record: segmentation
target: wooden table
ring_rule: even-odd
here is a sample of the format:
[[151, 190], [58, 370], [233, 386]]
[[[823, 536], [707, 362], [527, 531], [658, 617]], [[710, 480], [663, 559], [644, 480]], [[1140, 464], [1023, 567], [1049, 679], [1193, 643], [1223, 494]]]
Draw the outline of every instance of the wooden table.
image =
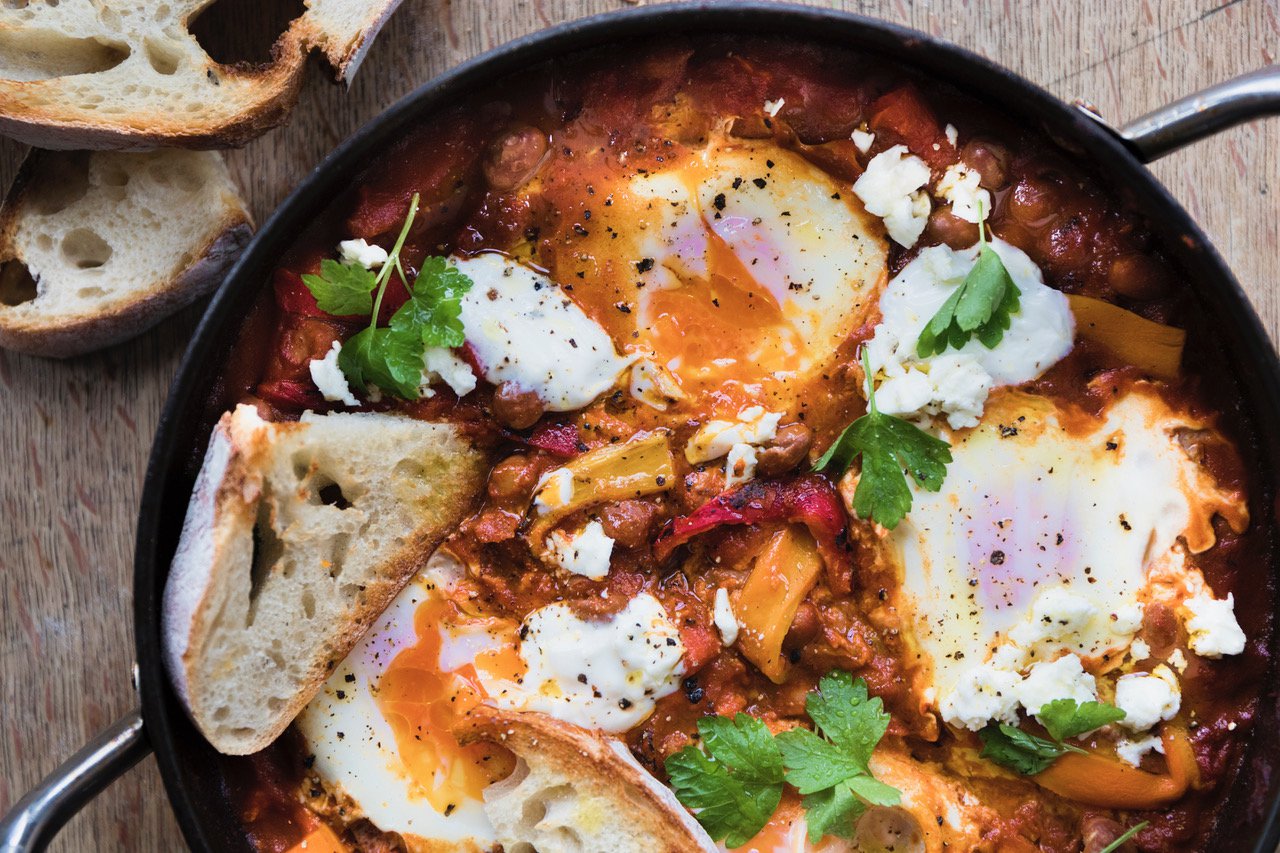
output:
[[[201, 311], [198, 305], [130, 343], [63, 364], [0, 352], [0, 718], [0, 811], [86, 739], [137, 703], [129, 682], [132, 661], [131, 570], [136, 511], [151, 437], [172, 376]], [[899, 22], [947, 38], [995, 59], [1065, 98], [1087, 97], [1109, 118], [1132, 117], [1206, 85], [1273, 62], [1280, 49], [1280, 4], [1275, 0], [1003, 0], [850, 0], [822, 3]], [[628, 5], [615, 0], [407, 0], [375, 45], [350, 92], [332, 85], [313, 67], [292, 123], [227, 156], [259, 222], [328, 150], [416, 84], [481, 51], [555, 23]], [[1241, 127], [1156, 164], [1155, 171], [1210, 234], [1247, 289], [1274, 339], [1280, 324], [1280, 303], [1272, 286], [1280, 277], [1280, 210], [1280, 122]], [[91, 804], [64, 830], [54, 850], [168, 851], [185, 849], [153, 763], [148, 759]], [[0, 181], [6, 186], [24, 152], [20, 146], [0, 139]]]

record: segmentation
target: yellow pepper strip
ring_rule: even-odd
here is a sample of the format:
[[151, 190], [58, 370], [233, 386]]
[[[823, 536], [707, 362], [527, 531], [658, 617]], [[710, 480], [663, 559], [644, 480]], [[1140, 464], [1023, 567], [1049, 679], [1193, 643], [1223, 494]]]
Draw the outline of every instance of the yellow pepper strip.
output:
[[1041, 786], [1075, 802], [1100, 807], [1123, 809], [1152, 809], [1164, 806], [1182, 797], [1188, 789], [1199, 783], [1199, 770], [1186, 732], [1179, 726], [1170, 724], [1163, 727], [1162, 738], [1168, 766], [1168, 774], [1152, 774], [1131, 766], [1115, 758], [1092, 752], [1086, 754], [1066, 753], [1044, 771], [1032, 777]]
[[1162, 378], [1175, 378], [1179, 371], [1186, 334], [1184, 330], [1150, 321], [1134, 313], [1102, 300], [1076, 295], [1068, 295], [1067, 299], [1077, 324], [1077, 333], [1081, 338], [1103, 345], [1124, 361]]
[[601, 447], [577, 457], [563, 467], [548, 474], [534, 496], [527, 536], [536, 551], [542, 551], [547, 533], [560, 521], [575, 512], [600, 503], [635, 498], [672, 489], [675, 480], [674, 465], [667, 430], [656, 430], [636, 435], [626, 442]]
[[740, 627], [738, 643], [740, 651], [776, 684], [784, 680], [788, 665], [782, 650], [782, 643], [795, 617], [798, 607], [814, 584], [824, 565], [813, 537], [802, 525], [790, 525], [775, 533], [757, 558], [746, 582], [739, 592], [733, 608]]

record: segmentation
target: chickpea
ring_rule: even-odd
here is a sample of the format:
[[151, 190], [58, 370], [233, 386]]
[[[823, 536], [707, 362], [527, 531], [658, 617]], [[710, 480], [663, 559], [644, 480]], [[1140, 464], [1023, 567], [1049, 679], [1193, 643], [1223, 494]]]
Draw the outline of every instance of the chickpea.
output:
[[653, 504], [638, 500], [625, 500], [604, 506], [599, 513], [601, 524], [605, 533], [619, 545], [630, 548], [638, 547], [648, 542], [657, 510]]
[[777, 476], [792, 470], [804, 459], [812, 444], [814, 432], [807, 426], [798, 422], [782, 426], [768, 446], [758, 452], [756, 469], [759, 474], [765, 476]]
[[1082, 853], [1097, 853], [1105, 849], [1124, 833], [1124, 827], [1113, 819], [1099, 815], [1088, 815], [1082, 821], [1082, 836], [1083, 846]]
[[815, 640], [821, 631], [821, 623], [816, 607], [807, 600], [800, 604], [790, 627], [784, 638], [783, 647], [788, 650], [802, 647]]
[[1015, 186], [1009, 198], [1008, 205], [1008, 213], [1016, 222], [1030, 226], [1039, 224], [1060, 210], [1060, 201], [1058, 187], [1049, 179], [1025, 177]]
[[485, 176], [492, 187], [500, 191], [514, 190], [531, 178], [545, 155], [548, 145], [547, 135], [535, 127], [525, 126], [512, 130], [496, 143], [483, 167]]
[[539, 477], [538, 464], [525, 455], [518, 454], [507, 458], [497, 464], [490, 474], [487, 490], [491, 499], [502, 502], [526, 499], [531, 495]]
[[1163, 263], [1149, 256], [1138, 253], [1132, 253], [1119, 256], [1111, 263], [1108, 273], [1108, 282], [1117, 293], [1136, 300], [1152, 300], [1167, 295], [1170, 289], [1170, 278], [1168, 269]]
[[1007, 163], [1009, 158], [1007, 150], [999, 144], [980, 139], [971, 139], [961, 149], [961, 160], [979, 172], [981, 186], [989, 190], [996, 190], [1004, 187], [1008, 181]]
[[953, 249], [962, 249], [973, 245], [978, 239], [977, 225], [964, 220], [952, 213], [950, 205], [934, 207], [926, 226], [926, 234], [928, 238], [944, 244]]
[[507, 381], [499, 385], [493, 397], [492, 405], [494, 417], [502, 424], [513, 429], [525, 429], [534, 425], [546, 410], [536, 392], [521, 389], [515, 382]]

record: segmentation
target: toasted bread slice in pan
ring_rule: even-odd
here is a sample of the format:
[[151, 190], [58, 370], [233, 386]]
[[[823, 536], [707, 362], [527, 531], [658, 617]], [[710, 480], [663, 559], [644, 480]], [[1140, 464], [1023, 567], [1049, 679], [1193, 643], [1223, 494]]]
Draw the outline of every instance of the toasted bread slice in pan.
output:
[[686, 853], [719, 849], [691, 814], [678, 802], [673, 794], [638, 763], [623, 742], [538, 713], [505, 711], [484, 705], [475, 708], [456, 732], [461, 742], [490, 741], [510, 749], [520, 759], [511, 775], [484, 790], [485, 809], [505, 853]]
[[215, 288], [252, 234], [252, 221], [219, 153], [174, 150], [143, 153], [97, 152], [52, 152], [35, 150], [27, 157], [0, 211], [0, 347], [51, 357], [66, 357], [98, 349], [132, 337]]
[[145, 149], [159, 146], [207, 148], [239, 146], [283, 122], [296, 102], [308, 53], [320, 49], [342, 80], [349, 83], [373, 38], [402, 0], [308, 0], [306, 9], [278, 38], [266, 65], [222, 65], [208, 56], [188, 26], [213, 0], [172, 0], [166, 3], [120, 0], [110, 3], [0, 3], [0, 132], [42, 148]]
[[291, 722], [367, 628], [479, 498], [486, 473], [483, 455], [452, 425], [378, 413], [305, 414], [298, 423], [263, 422], [254, 407], [240, 405], [216, 425], [192, 497], [164, 595], [163, 642], [170, 677], [194, 721], [213, 746], [225, 754], [252, 754], [272, 742]]

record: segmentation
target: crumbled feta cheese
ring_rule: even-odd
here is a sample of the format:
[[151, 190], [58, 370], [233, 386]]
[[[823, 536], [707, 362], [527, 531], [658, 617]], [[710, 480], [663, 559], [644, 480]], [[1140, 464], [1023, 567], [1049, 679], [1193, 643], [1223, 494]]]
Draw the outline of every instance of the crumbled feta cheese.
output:
[[1046, 641], [1074, 645], [1075, 638], [1090, 627], [1099, 610], [1086, 598], [1071, 592], [1061, 585], [1047, 589], [1038, 596], [1033, 604], [1030, 618], [1010, 631], [1010, 639], [1027, 649]]
[[450, 349], [442, 347], [428, 347], [424, 353], [424, 364], [420, 392], [425, 398], [435, 395], [429, 385], [442, 380], [460, 398], [474, 390], [477, 384], [477, 380], [469, 364], [458, 356]]
[[1180, 673], [1184, 673], [1188, 665], [1187, 659], [1182, 649], [1175, 649], [1168, 657], [1169, 664], [1175, 668]]
[[552, 509], [558, 508], [568, 503], [572, 498], [574, 490], [574, 485], [572, 472], [564, 467], [545, 474], [540, 481], [536, 490], [534, 504], [539, 513], [545, 513]]
[[783, 414], [778, 412], [767, 412], [760, 406], [753, 406], [740, 411], [736, 421], [713, 420], [703, 425], [695, 434], [685, 449], [686, 458], [693, 465], [726, 456], [735, 445], [742, 444], [761, 446], [776, 437], [778, 424]]
[[1119, 605], [1112, 614], [1111, 619], [1113, 631], [1118, 634], [1129, 634], [1136, 633], [1141, 627], [1144, 609], [1142, 604], [1135, 602]]
[[684, 398], [684, 393], [677, 379], [671, 370], [649, 359], [641, 359], [632, 367], [629, 392], [633, 398], [659, 411], [664, 411], [670, 406]]
[[1131, 740], [1124, 738], [1119, 739], [1115, 746], [1118, 757], [1135, 767], [1139, 766], [1144, 755], [1149, 752], [1154, 751], [1160, 754], [1165, 754], [1162, 739], [1155, 734]]
[[1246, 637], [1234, 615], [1234, 595], [1229, 593], [1226, 599], [1215, 599], [1206, 591], [1184, 601], [1184, 607], [1190, 615], [1184, 622], [1190, 638], [1190, 648], [1198, 655], [1208, 658], [1218, 658], [1223, 656], [1240, 654], [1245, 649]]
[[856, 129], [852, 132], [851, 139], [859, 152], [864, 154], [868, 152], [875, 140], [875, 134], [869, 132], [861, 129]]
[[725, 488], [731, 488], [754, 478], [757, 459], [757, 453], [755, 448], [748, 444], [740, 443], [732, 446], [726, 457], [725, 472]]
[[1017, 673], [987, 664], [974, 667], [966, 672], [953, 692], [944, 699], [940, 710], [943, 718], [948, 722], [977, 732], [993, 719], [1013, 725], [1017, 724], [1018, 690], [1021, 679]]
[[779, 98], [775, 100], [765, 100], [763, 108], [764, 112], [771, 117], [776, 117], [785, 104], [785, 99]]
[[952, 214], [963, 220], [974, 223], [986, 218], [991, 213], [991, 199], [988, 191], [980, 187], [980, 173], [962, 163], [957, 163], [949, 167], [936, 185], [936, 191], [939, 196], [950, 202]]
[[1142, 731], [1150, 728], [1161, 721], [1171, 719], [1179, 711], [1181, 696], [1176, 676], [1166, 665], [1156, 667], [1151, 673], [1133, 673], [1120, 677], [1116, 684], [1115, 705], [1126, 713], [1125, 718], [1119, 721], [1120, 725], [1133, 731]]
[[958, 129], [952, 124], [948, 123], [945, 127], [944, 132], [946, 138], [953, 147], [957, 144], [958, 138]]
[[853, 185], [853, 191], [862, 201], [867, 211], [882, 218], [890, 237], [901, 245], [908, 248], [915, 244], [923, 231], [930, 212], [930, 202], [927, 194], [919, 189], [930, 181], [931, 173], [927, 164], [917, 156], [910, 154], [904, 145], [895, 145], [871, 159], [864, 172]]
[[1129, 654], [1134, 661], [1142, 661], [1148, 659], [1151, 655], [1151, 650], [1148, 643], [1140, 639], [1135, 639], [1131, 644], [1129, 650]]
[[714, 597], [713, 618], [714, 623], [721, 636], [722, 641], [725, 646], [730, 646], [735, 642], [739, 634], [740, 626], [732, 609], [727, 590], [722, 587], [717, 589]]
[[354, 397], [347, 380], [338, 364], [338, 358], [341, 351], [341, 343], [335, 340], [323, 359], [310, 360], [309, 369], [312, 380], [327, 402], [341, 402], [350, 407], [359, 406], [359, 401]]
[[563, 570], [595, 580], [601, 580], [608, 575], [614, 540], [606, 535], [600, 521], [591, 520], [575, 535], [559, 530], [553, 531], [548, 538], [546, 545], [551, 556]]
[[339, 253], [342, 260], [350, 264], [356, 264], [371, 270], [380, 267], [387, 261], [389, 256], [386, 250], [377, 245], [371, 245], [365, 239], [342, 240], [339, 244]]
[[643, 592], [609, 620], [580, 619], [567, 604], [559, 603], [536, 609], [525, 618], [519, 635], [523, 638], [519, 651], [528, 668], [520, 684], [510, 683], [491, 697], [500, 707], [538, 711], [586, 728], [618, 733], [633, 728], [650, 715], [657, 700], [678, 690], [683, 672], [683, 647], [679, 631], [655, 597]]
[[1035, 663], [1016, 690], [1018, 700], [1030, 714], [1037, 715], [1045, 704], [1058, 699], [1069, 698], [1080, 703], [1097, 700], [1096, 683], [1094, 677], [1083, 670], [1081, 659], [1076, 654], [1069, 654], [1051, 662]]
[[945, 415], [953, 429], [972, 427], [978, 424], [989, 392], [996, 386], [1020, 384], [1036, 378], [1070, 351], [1074, 338], [1074, 321], [1065, 296], [1045, 285], [1040, 270], [1018, 249], [996, 238], [991, 244], [1021, 291], [1020, 310], [1011, 317], [1010, 327], [994, 350], [974, 338], [961, 348], [920, 360], [915, 351], [922, 329], [962, 282], [977, 259], [977, 246], [958, 251], [942, 246], [926, 248], [889, 283], [880, 299], [882, 319], [867, 346], [867, 354], [877, 373], [876, 399], [878, 407], [886, 413], [909, 417]]

